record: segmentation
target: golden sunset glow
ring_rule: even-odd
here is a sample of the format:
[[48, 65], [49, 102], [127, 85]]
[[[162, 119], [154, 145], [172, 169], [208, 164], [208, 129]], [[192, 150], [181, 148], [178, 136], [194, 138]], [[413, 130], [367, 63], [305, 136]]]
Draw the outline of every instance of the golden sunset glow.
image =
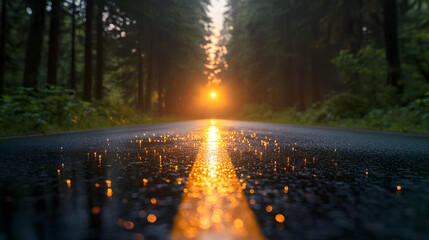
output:
[[210, 126], [206, 132], [206, 140], [202, 145], [196, 159], [185, 188], [184, 195], [177, 214], [170, 239], [264, 239], [253, 213], [242, 190], [240, 183], [226, 149], [225, 145], [222, 141], [219, 129], [215, 126]]
[[216, 93], [214, 92], [212, 92], [210, 96], [213, 98], [217, 97], [216, 96]]

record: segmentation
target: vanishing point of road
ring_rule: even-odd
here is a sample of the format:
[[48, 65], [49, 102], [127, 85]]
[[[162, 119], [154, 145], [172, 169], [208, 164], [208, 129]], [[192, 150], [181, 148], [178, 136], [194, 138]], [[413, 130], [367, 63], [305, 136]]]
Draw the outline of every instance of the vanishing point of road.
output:
[[0, 140], [0, 239], [238, 239], [429, 239], [429, 135], [424, 135], [319, 127], [220, 120], [202, 120], [137, 126], [54, 134], [4, 138]]

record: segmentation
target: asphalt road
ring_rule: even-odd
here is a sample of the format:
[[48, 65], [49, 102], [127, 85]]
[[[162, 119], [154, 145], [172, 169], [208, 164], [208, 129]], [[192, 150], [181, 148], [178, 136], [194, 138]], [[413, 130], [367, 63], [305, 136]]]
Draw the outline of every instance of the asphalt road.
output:
[[65, 133], [0, 139], [0, 239], [264, 239], [429, 239], [429, 136], [425, 135], [249, 122], [214, 120], [202, 120]]

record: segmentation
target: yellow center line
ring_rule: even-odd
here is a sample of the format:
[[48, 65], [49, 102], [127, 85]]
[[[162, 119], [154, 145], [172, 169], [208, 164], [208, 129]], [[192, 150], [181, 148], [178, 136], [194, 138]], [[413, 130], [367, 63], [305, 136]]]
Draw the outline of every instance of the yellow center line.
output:
[[171, 240], [182, 239], [265, 239], [262, 234], [261, 230], [242, 190], [242, 188], [219, 132], [218, 128], [214, 126], [210, 126], [207, 131], [206, 141], [202, 144], [184, 190], [185, 193], [183, 197], [172, 229]]

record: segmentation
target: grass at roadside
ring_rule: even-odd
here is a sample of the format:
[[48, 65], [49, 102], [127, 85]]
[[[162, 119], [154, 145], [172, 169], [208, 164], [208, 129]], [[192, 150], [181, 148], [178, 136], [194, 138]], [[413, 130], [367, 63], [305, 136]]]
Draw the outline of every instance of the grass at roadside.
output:
[[86, 102], [82, 101], [75, 96], [73, 91], [60, 88], [56, 88], [42, 89], [38, 91], [31, 89], [21, 88], [12, 95], [4, 96], [0, 101], [0, 136], [8, 136], [39, 133], [44, 133], [112, 127], [182, 120], [184, 119], [171, 117], [163, 118], [156, 117], [136, 111], [134, 108], [122, 106], [99, 106]]
[[419, 106], [423, 103], [413, 103], [403, 107], [394, 107], [386, 109], [374, 109], [363, 116], [347, 117], [340, 117], [328, 109], [323, 106], [312, 108], [305, 111], [299, 111], [295, 108], [291, 108], [283, 110], [275, 111], [268, 105], [248, 105], [244, 107], [240, 114], [236, 115], [235, 119], [270, 122], [307, 125], [313, 125], [339, 127], [381, 130], [405, 132], [410, 132], [429, 133], [429, 112], [424, 109], [426, 108]]
[[128, 117], [124, 117], [124, 122], [118, 123], [120, 122], [112, 123], [105, 119], [98, 119], [89, 124], [72, 126], [64, 127], [65, 126], [51, 125], [46, 127], [35, 129], [21, 129], [17, 127], [7, 128], [0, 128], [0, 137], [11, 136], [15, 136], [32, 134], [47, 133], [51, 133], [71, 131], [85, 130], [94, 129], [99, 129], [112, 127], [129, 126], [135, 125], [156, 123], [169, 122], [180, 121], [185, 120], [184, 118], [168, 117], [158, 117], [142, 116], [137, 119], [131, 119]]

